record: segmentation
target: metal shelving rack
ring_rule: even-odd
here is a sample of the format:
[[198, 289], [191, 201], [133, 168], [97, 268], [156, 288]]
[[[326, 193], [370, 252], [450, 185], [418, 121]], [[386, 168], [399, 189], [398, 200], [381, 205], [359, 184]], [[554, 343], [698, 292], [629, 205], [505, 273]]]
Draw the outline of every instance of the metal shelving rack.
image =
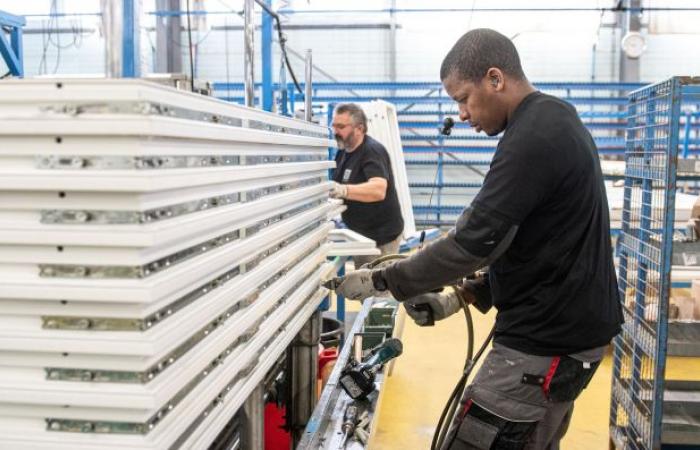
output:
[[[622, 230], [618, 241], [619, 263], [619, 286], [625, 318], [622, 333], [614, 340], [612, 394], [610, 422], [611, 446], [621, 450], [648, 450], [664, 448], [698, 448], [685, 446], [689, 429], [678, 430], [678, 421], [664, 422], [664, 397], [669, 402], [670, 397], [665, 385], [668, 330], [668, 310], [671, 284], [672, 240], [674, 229], [676, 178], [682, 100], [700, 98], [700, 79], [675, 77], [635, 91], [629, 97], [625, 155], [626, 162]], [[682, 437], [671, 444], [666, 445], [667, 438], [674, 436]]]

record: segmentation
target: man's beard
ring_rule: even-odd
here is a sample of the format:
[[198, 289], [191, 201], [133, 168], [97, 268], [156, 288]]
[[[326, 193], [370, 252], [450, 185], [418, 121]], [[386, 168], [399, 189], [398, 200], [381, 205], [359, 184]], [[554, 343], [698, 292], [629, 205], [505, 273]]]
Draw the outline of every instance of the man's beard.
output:
[[341, 137], [337, 135], [336, 134], [335, 138], [337, 145], [338, 149], [340, 150], [344, 150], [344, 143]]
[[346, 150], [350, 148], [350, 142], [347, 142], [351, 139], [344, 140], [341, 136], [337, 135], [335, 135], [335, 139], [337, 143], [338, 147], [338, 149], [342, 150]]

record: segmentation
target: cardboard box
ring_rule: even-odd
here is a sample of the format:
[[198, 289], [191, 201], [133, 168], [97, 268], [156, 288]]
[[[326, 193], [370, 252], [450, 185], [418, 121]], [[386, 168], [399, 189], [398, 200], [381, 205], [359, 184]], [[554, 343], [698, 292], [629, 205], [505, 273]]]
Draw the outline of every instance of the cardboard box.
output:
[[695, 320], [700, 320], [700, 280], [692, 280], [691, 296], [694, 302], [694, 313], [693, 315]]

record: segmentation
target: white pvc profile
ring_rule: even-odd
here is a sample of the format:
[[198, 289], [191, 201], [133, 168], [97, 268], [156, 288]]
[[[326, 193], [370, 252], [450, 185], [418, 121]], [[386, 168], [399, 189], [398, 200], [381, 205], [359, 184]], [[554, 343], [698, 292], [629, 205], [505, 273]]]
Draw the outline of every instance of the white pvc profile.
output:
[[382, 252], [377, 248], [375, 241], [349, 229], [335, 229], [330, 231], [328, 236], [330, 243], [329, 256], [333, 256], [378, 255]]
[[[109, 172], [123, 167], [125, 162], [158, 158], [158, 165], [151, 166], [143, 164], [127, 166], [131, 169], [157, 171], [174, 170], [176, 158], [188, 157], [193, 158], [187, 168], [192, 169], [197, 167], [212, 168], [223, 162], [233, 165], [252, 164], [258, 162], [248, 157], [261, 156], [313, 156], [327, 159], [327, 147], [318, 146], [247, 142], [221, 140], [216, 134], [207, 139], [193, 139], [129, 136], [96, 136], [76, 135], [64, 136], [6, 135], [1, 137], [4, 144], [0, 149], [0, 160], [3, 170], [14, 170], [33, 169], [45, 172], [58, 170], [60, 166], [73, 173], [94, 171]], [[66, 161], [67, 166], [57, 165], [59, 161], [51, 158], [70, 158], [76, 156], [81, 159]], [[110, 163], [97, 166], [84, 164], [90, 162], [89, 158], [105, 163]], [[221, 161], [199, 158], [222, 157]]]
[[293, 145], [315, 147], [326, 147], [334, 145], [329, 139], [313, 137], [288, 135], [260, 130], [234, 127], [175, 118], [116, 115], [104, 114], [62, 118], [39, 118], [25, 119], [3, 118], [0, 122], [0, 136], [16, 136], [20, 135], [39, 136], [140, 136], [225, 141], [248, 142], [282, 145]]
[[9, 219], [9, 213], [52, 209], [73, 209], [123, 211], [141, 211], [165, 207], [170, 205], [222, 195], [253, 190], [270, 186], [281, 185], [321, 177], [325, 179], [327, 175], [326, 170], [302, 171], [279, 176], [275, 174], [275, 169], [268, 169], [264, 177], [246, 180], [232, 179], [221, 183], [151, 192], [110, 192], [84, 191], [64, 192], [60, 197], [56, 192], [28, 190], [24, 191], [6, 191], [0, 197], [0, 211], [3, 215], [3, 223]]
[[[234, 396], [223, 404], [222, 410], [218, 415], [213, 415], [184, 443], [183, 448], [200, 449], [206, 449], [233, 415], [239, 409], [254, 387], [258, 385], [277, 360], [278, 356], [272, 352], [264, 355], [255, 372], [246, 380]], [[302, 312], [292, 319], [287, 327], [290, 332], [280, 336], [274, 346], [283, 349], [287, 347], [291, 341], [318, 306], [319, 302], [326, 296], [325, 291], [321, 290], [318, 297], [304, 306]], [[326, 278], [332, 272], [327, 269], [321, 278]]]
[[240, 118], [246, 120], [254, 120], [278, 126], [322, 134], [327, 134], [327, 128], [305, 121], [286, 117], [256, 109], [248, 108], [213, 98], [176, 89], [147, 81], [134, 79], [27, 79], [23, 80], [5, 80], [0, 86], [0, 117], [35, 117], [44, 113], [46, 105], [103, 105], [118, 102], [149, 102], [162, 104], [189, 110]]
[[262, 199], [247, 203], [239, 203], [153, 223], [136, 225], [69, 225], [32, 223], [28, 222], [15, 227], [11, 222], [1, 224], [3, 232], [0, 236], [0, 242], [14, 245], [95, 246], [134, 248], [170, 246], [171, 249], [186, 248], [194, 235], [198, 242], [221, 235], [238, 227], [251, 225], [262, 219], [279, 211], [280, 214], [311, 201], [325, 198], [329, 186], [328, 182], [275, 194], [266, 199]]
[[368, 118], [368, 134], [384, 145], [390, 157], [396, 192], [398, 197], [404, 222], [404, 237], [410, 236], [416, 232], [411, 196], [399, 127], [399, 123], [395, 105], [382, 100], [375, 100], [370, 102], [360, 104]]
[[[21, 403], [25, 405], [55, 406], [48, 409], [28, 409], [25, 414], [37, 414], [41, 417], [48, 416], [78, 419], [86, 417], [83, 408], [98, 406], [110, 409], [102, 413], [92, 413], [89, 417], [99, 420], [146, 421], [153, 414], [153, 410], [161, 407], [230, 345], [238, 336], [268, 313], [280, 297], [298, 282], [312, 275], [325, 256], [325, 251], [317, 251], [269, 288], [250, 306], [226, 322], [225, 326], [215, 331], [152, 381], [146, 384], [126, 383], [102, 383], [46, 380], [42, 369], [35, 369], [4, 368], [0, 383], [0, 411], [3, 403]], [[186, 339], [188, 334], [199, 327], [193, 324], [178, 332], [180, 340]], [[229, 370], [238, 370], [244, 367], [235, 365], [241, 362], [236, 360]], [[63, 405], [71, 405], [70, 410], [62, 410]], [[229, 355], [231, 359], [238, 360], [236, 353]], [[267, 328], [267, 320], [260, 327]], [[210, 313], [211, 318], [217, 316]], [[128, 340], [124, 345], [129, 346]]]
[[[205, 407], [225, 387], [228, 366], [224, 365], [215, 379], [210, 383], [201, 384], [178, 406], [178, 410], [170, 414], [147, 436], [109, 435], [50, 432], [45, 430], [45, 422], [39, 419], [4, 417], [0, 419], [0, 444], [7, 445], [14, 449], [57, 449], [118, 449], [125, 448], [151, 450], [169, 448], [179, 435], [197, 416], [197, 412]], [[320, 291], [304, 305], [304, 293], [318, 289], [316, 284], [310, 283], [302, 288], [280, 309], [279, 314], [273, 315], [269, 324], [246, 348], [238, 361], [251, 361], [259, 347], [282, 326], [284, 330], [261, 356], [254, 371], [238, 383], [232, 392], [224, 398], [219, 410], [208, 415], [202, 423], [179, 448], [206, 448], [224, 425], [241, 405], [250, 392], [261, 380], [304, 323], [317, 307], [325, 293]], [[329, 265], [326, 265], [309, 278], [313, 280], [322, 277], [329, 272]]]
[[[13, 259], [19, 246], [64, 246], [63, 253], [70, 244], [76, 249], [81, 248], [98, 247], [107, 253], [111, 247], [117, 254], [123, 246], [122, 252], [133, 252], [137, 249], [149, 248], [149, 250], [140, 250], [138, 255], [122, 262], [126, 264], [135, 264], [170, 254], [176, 251], [224, 234], [229, 230], [233, 231], [240, 227], [247, 227], [267, 218], [282, 214], [314, 201], [323, 200], [330, 186], [329, 182], [325, 182], [272, 194], [249, 202], [230, 204], [164, 220], [141, 224], [55, 224], [39, 223], [35, 215], [27, 212], [21, 214], [32, 216], [34, 220], [0, 222], [3, 232], [0, 238], [0, 243], [8, 245], [12, 250], [8, 256], [11, 261], [19, 262], [25, 259]], [[54, 258], [61, 258], [60, 254], [53, 248]], [[4, 260], [0, 255], [0, 263]]]
[[[40, 319], [35, 316], [5, 316], [0, 334], [0, 349], [9, 352], [24, 352], [28, 354], [23, 365], [31, 364], [37, 367], [73, 367], [79, 362], [79, 367], [90, 367], [91, 355], [102, 355], [123, 356], [123, 358], [112, 358], [108, 364], [102, 363], [97, 368], [108, 370], [144, 370], [164, 357], [197, 330], [222, 313], [234, 303], [234, 299], [242, 300], [255, 291], [257, 286], [285, 266], [278, 261], [292, 261], [297, 256], [320, 244], [330, 225], [324, 225], [307, 237], [294, 244], [274, 258], [265, 261], [249, 274], [242, 275], [231, 282], [192, 303], [147, 331], [118, 331], [64, 330], [42, 329]], [[90, 316], [104, 317], [100, 309], [95, 309]], [[70, 352], [70, 358], [62, 357], [63, 352]], [[37, 355], [30, 359], [31, 354]], [[1, 379], [7, 372], [0, 375]]]
[[[324, 294], [318, 281], [328, 273], [326, 236], [332, 225], [324, 222], [336, 206], [325, 202], [330, 184], [318, 181], [334, 163], [324, 160], [329, 142], [326, 128], [139, 81], [129, 80], [23, 80], [0, 85], [0, 190], [8, 193], [0, 199], [0, 360], [0, 448], [36, 449], [139, 448], [206, 448], [309, 317]], [[155, 427], [146, 435], [55, 432], [47, 429], [46, 418], [145, 424]], [[144, 384], [120, 382], [105, 372], [93, 381], [57, 381], [76, 378], [70, 370], [138, 372]], [[71, 320], [92, 318], [110, 331], [72, 329]], [[147, 208], [169, 208], [158, 216], [143, 216]], [[231, 194], [244, 189], [259, 190], [240, 196]], [[51, 422], [51, 430], [73, 425]], [[87, 215], [69, 216], [82, 208]], [[156, 423], [153, 418], [165, 410], [165, 415]]]
[[328, 161], [273, 164], [262, 166], [234, 166], [200, 169], [175, 169], [164, 171], [104, 171], [93, 171], [76, 176], [76, 172], [67, 170], [45, 171], [26, 169], [5, 170], [0, 167], [0, 189], [7, 190], [68, 191], [151, 192], [224, 183], [232, 179], [248, 180], [270, 176], [281, 176], [297, 173], [326, 170], [333, 168], [335, 163]]
[[147, 278], [138, 280], [102, 279], [75, 279], [41, 278], [34, 272], [25, 273], [5, 271], [0, 278], [0, 298], [55, 299], [97, 301], [124, 303], [149, 303], [160, 307], [178, 297], [179, 293], [191, 286], [206, 280], [211, 280], [224, 272], [243, 255], [254, 252], [256, 248], [264, 247], [272, 240], [281, 240], [313, 221], [323, 217], [331, 207], [327, 205], [323, 205], [271, 226], [247, 239], [240, 240], [229, 246], [221, 247]]

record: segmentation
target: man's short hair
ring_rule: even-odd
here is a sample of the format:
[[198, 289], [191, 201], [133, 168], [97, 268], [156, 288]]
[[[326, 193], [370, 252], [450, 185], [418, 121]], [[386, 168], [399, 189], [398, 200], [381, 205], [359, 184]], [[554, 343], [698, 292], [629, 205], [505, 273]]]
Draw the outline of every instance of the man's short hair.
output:
[[471, 30], [462, 36], [455, 44], [445, 57], [441, 66], [440, 73], [441, 81], [454, 74], [458, 75], [461, 79], [475, 83], [481, 80], [486, 74], [489, 68], [495, 67], [510, 76], [520, 80], [525, 79], [518, 53], [514, 45], [510, 39], [497, 31], [490, 29], [481, 28]]
[[351, 118], [355, 126], [362, 126], [363, 131], [366, 133], [367, 131], [367, 119], [365, 114], [361, 107], [356, 104], [352, 103], [339, 104], [335, 109], [335, 114], [348, 114]]

